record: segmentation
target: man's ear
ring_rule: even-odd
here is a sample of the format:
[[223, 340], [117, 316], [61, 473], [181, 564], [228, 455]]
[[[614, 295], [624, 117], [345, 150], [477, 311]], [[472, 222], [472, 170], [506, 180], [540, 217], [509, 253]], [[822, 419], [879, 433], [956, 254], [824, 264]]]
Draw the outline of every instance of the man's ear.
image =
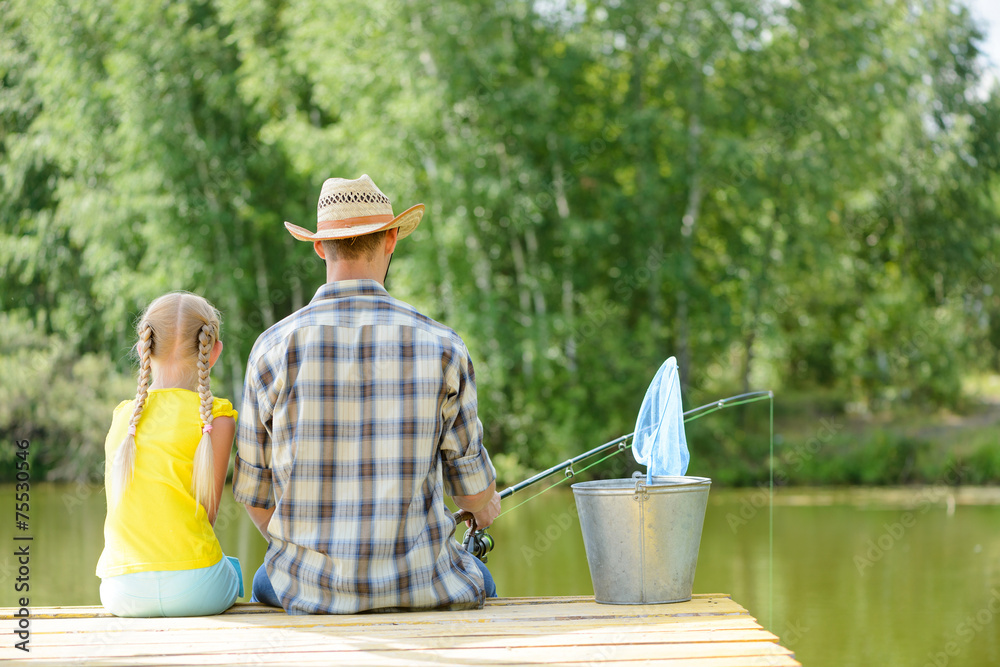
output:
[[324, 260], [326, 259], [322, 241], [316, 240], [314, 243], [314, 249], [316, 253], [320, 258]]
[[399, 227], [394, 227], [386, 232], [384, 244], [384, 251], [387, 256], [393, 253], [397, 243]]

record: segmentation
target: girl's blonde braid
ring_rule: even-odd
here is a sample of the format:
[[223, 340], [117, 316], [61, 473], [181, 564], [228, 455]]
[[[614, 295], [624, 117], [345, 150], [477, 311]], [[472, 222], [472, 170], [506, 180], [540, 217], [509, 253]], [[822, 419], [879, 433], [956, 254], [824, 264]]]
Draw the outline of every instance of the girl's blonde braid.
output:
[[137, 343], [140, 365], [137, 394], [134, 402], [134, 406], [127, 433], [114, 458], [111, 474], [111, 495], [115, 502], [120, 501], [132, 480], [135, 466], [137, 448], [135, 434], [148, 395], [151, 373], [151, 363], [153, 339], [153, 329], [150, 322], [142, 321], [138, 328], [139, 338]]
[[211, 438], [213, 416], [212, 412], [213, 398], [210, 387], [210, 355], [217, 339], [217, 332], [214, 326], [206, 323], [201, 328], [198, 338], [198, 391], [201, 399], [200, 408], [201, 420], [203, 424], [203, 434], [195, 453], [193, 475], [194, 496], [205, 508], [207, 513], [211, 516], [215, 508], [214, 455]]

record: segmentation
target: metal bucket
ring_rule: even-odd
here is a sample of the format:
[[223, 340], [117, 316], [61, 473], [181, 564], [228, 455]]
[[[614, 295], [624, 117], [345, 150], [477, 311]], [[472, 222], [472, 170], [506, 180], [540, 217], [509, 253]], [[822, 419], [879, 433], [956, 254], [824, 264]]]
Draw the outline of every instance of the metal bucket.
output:
[[650, 485], [642, 478], [601, 480], [572, 484], [580, 521], [596, 602], [615, 604], [641, 604], [679, 602], [691, 600], [698, 554], [711, 480], [703, 477], [675, 476], [653, 477]]

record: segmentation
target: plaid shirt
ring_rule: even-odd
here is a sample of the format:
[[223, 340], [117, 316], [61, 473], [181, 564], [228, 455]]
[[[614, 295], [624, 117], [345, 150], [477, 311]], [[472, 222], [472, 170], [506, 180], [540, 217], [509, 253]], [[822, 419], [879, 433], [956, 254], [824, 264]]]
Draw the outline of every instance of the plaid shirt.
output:
[[453, 538], [456, 526], [443, 495], [472, 495], [486, 490], [496, 475], [482, 441], [473, 368], [466, 345], [456, 333], [390, 296], [381, 285], [368, 279], [325, 283], [307, 306], [271, 327], [259, 337], [249, 357], [237, 439], [238, 449], [233, 485], [236, 501], [264, 509], [277, 505], [271, 520], [265, 565], [274, 589], [288, 613], [334, 613], [423, 608], [478, 608], [484, 603], [484, 583], [472, 556]]

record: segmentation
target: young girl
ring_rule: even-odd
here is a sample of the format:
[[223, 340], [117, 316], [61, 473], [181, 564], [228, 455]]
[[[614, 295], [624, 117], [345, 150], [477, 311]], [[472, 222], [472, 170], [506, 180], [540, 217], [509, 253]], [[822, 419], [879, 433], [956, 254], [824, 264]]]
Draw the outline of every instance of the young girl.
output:
[[238, 559], [225, 557], [213, 528], [225, 480], [235, 429], [236, 412], [229, 400], [212, 397], [208, 374], [221, 352], [219, 312], [201, 296], [176, 291], [152, 301], [138, 324], [137, 350], [140, 363], [138, 390], [135, 400], [122, 402], [116, 409], [105, 446], [107, 460], [105, 470], [108, 511], [105, 526], [105, 547], [97, 566], [102, 604], [115, 616], [138, 617], [211, 615], [227, 610], [243, 592], [242, 575]]

